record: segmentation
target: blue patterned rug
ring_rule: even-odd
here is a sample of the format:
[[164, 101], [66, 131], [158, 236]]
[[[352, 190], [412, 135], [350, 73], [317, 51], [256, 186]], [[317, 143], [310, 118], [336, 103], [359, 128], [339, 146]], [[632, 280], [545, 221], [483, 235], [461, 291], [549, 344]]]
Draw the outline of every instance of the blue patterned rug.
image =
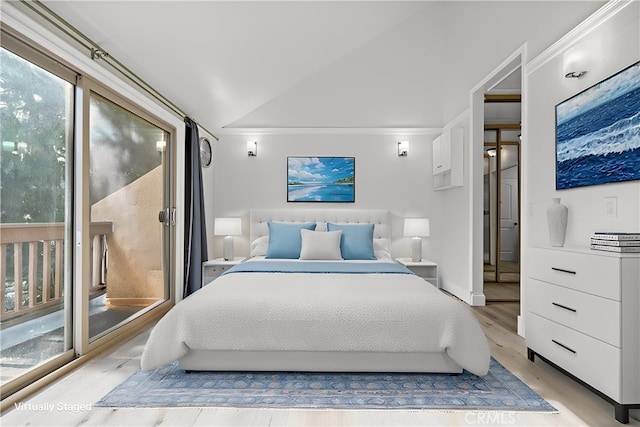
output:
[[434, 409], [493, 410], [553, 412], [557, 410], [492, 358], [488, 375], [480, 377], [465, 371], [461, 375], [398, 373], [313, 373], [281, 372], [196, 372], [188, 374], [178, 368], [176, 363], [166, 365], [153, 371], [138, 371], [100, 400], [95, 406], [108, 407], [229, 407], [282, 408], [371, 409]]

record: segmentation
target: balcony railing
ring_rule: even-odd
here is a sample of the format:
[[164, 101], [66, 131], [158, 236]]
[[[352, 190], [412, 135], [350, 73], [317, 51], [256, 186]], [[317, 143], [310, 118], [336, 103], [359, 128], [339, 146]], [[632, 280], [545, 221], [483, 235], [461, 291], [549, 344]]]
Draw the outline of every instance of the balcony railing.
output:
[[[65, 227], [63, 223], [36, 223], [34, 224], [0, 224], [0, 321], [4, 322], [61, 303], [64, 297], [64, 255]], [[113, 222], [95, 222], [90, 225], [92, 261], [92, 291], [106, 287], [108, 247], [107, 236], [113, 233]], [[7, 266], [13, 266], [11, 277], [7, 277]], [[25, 263], [24, 256], [28, 257]]]

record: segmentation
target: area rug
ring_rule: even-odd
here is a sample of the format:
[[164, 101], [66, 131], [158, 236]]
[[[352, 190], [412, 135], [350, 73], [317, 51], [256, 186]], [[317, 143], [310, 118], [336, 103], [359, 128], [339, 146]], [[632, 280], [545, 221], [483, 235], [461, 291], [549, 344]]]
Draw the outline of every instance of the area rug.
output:
[[153, 371], [138, 371], [100, 400], [95, 406], [108, 407], [210, 407], [378, 409], [502, 410], [529, 412], [556, 412], [555, 408], [492, 358], [488, 375], [480, 377], [465, 371], [460, 375], [400, 373], [314, 373], [292, 372], [200, 372], [186, 373], [174, 363], [166, 365]]

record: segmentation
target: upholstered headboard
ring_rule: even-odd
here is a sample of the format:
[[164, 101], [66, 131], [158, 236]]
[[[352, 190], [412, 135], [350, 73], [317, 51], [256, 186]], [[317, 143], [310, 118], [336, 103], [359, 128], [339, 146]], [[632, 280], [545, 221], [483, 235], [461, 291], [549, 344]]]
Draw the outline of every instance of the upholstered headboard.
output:
[[250, 243], [258, 238], [269, 234], [267, 223], [270, 221], [302, 223], [307, 222], [315, 222], [319, 224], [317, 230], [323, 230], [326, 222], [341, 224], [372, 223], [375, 224], [374, 231], [374, 240], [384, 248], [389, 251], [390, 233], [390, 218], [389, 211], [383, 210], [349, 209], [259, 209], [250, 211]]

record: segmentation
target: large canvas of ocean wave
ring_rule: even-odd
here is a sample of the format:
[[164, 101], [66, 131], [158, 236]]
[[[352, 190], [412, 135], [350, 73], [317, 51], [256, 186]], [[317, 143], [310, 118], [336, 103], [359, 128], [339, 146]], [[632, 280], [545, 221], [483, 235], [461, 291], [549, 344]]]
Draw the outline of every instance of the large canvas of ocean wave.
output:
[[640, 62], [639, 62], [556, 106], [556, 188], [561, 189], [633, 180], [640, 180]]

